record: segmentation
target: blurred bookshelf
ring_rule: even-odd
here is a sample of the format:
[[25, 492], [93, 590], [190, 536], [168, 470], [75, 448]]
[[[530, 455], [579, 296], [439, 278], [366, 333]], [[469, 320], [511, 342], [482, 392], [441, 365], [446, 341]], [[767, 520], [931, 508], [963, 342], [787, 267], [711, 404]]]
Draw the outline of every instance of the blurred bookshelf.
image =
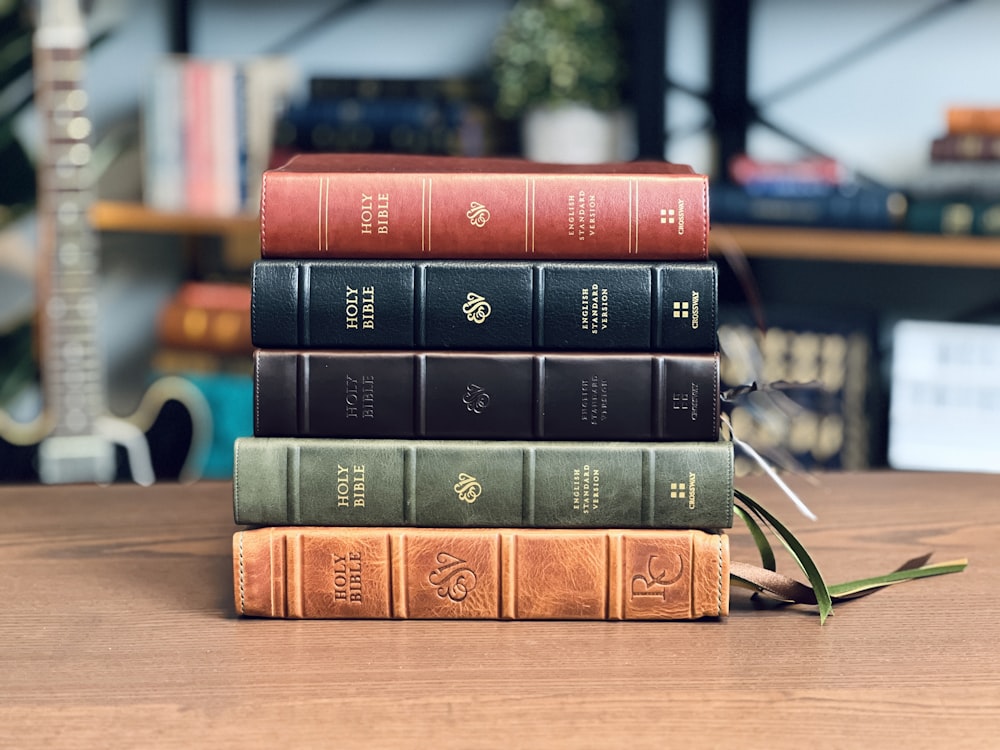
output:
[[[710, 235], [710, 250], [715, 255], [721, 255], [728, 249], [733, 249], [748, 257], [792, 260], [987, 268], [1000, 268], [1000, 238], [939, 235], [905, 232], [888, 232], [733, 225], [713, 225]], [[160, 234], [217, 236], [223, 241], [225, 258], [235, 266], [248, 265], [259, 253], [259, 224], [257, 215], [221, 216], [159, 211], [137, 202], [119, 201], [99, 201], [92, 207], [91, 218], [96, 230], [107, 232], [127, 232]]]

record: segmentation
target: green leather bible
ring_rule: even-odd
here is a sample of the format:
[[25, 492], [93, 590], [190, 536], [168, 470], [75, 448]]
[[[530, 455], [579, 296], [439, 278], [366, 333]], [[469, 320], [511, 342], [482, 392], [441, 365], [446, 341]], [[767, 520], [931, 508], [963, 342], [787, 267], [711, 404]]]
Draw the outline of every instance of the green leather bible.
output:
[[236, 439], [234, 453], [234, 518], [238, 524], [257, 525], [603, 528], [678, 528], [721, 529], [733, 525], [733, 450], [731, 442], [553, 442], [274, 438], [247, 437]]

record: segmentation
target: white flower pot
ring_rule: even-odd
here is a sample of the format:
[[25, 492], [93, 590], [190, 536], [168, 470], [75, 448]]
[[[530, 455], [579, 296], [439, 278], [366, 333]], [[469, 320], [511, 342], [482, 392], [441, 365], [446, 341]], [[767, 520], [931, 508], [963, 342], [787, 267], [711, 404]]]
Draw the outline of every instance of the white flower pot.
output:
[[522, 142], [524, 155], [531, 160], [556, 163], [597, 163], [631, 159], [634, 155], [635, 143], [634, 130], [631, 116], [623, 110], [604, 112], [580, 104], [565, 104], [554, 106], [539, 107], [527, 112], [522, 121]]

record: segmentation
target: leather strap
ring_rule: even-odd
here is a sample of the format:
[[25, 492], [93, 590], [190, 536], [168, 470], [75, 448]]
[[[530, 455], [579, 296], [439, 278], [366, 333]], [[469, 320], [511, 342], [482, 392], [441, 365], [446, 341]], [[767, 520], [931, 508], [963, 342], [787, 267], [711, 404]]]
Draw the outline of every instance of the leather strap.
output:
[[[817, 598], [812, 587], [777, 572], [742, 562], [732, 561], [730, 569], [733, 584], [753, 590], [757, 594], [762, 594], [777, 601], [792, 604], [817, 605]], [[834, 588], [843, 589], [843, 593], [830, 593], [834, 603], [845, 601], [868, 595], [900, 581], [891, 580], [866, 586], [853, 587], [849, 584]], [[895, 570], [895, 573], [914, 570], [925, 566], [932, 555], [927, 554], [909, 560]]]

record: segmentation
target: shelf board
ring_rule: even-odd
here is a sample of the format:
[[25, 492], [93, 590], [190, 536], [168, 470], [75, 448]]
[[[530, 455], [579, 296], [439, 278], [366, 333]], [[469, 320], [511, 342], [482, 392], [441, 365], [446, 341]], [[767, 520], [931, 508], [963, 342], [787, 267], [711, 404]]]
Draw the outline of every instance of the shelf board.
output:
[[1000, 238], [923, 234], [899, 232], [860, 231], [788, 227], [713, 225], [710, 234], [710, 249], [713, 255], [723, 255], [731, 250], [742, 253], [748, 257], [787, 259], [805, 261], [827, 261], [861, 263], [1000, 268]]
[[[985, 268], [1000, 268], [1000, 238], [811, 228], [731, 225], [713, 225], [710, 232], [710, 249], [713, 255], [723, 255], [730, 251], [740, 252], [748, 257], [797, 260], [930, 266], [955, 266]], [[158, 211], [133, 202], [100, 201], [91, 208], [91, 219], [96, 229], [103, 231], [217, 235], [236, 240], [254, 239], [259, 235], [259, 221], [256, 215], [216, 216]]]
[[259, 229], [258, 216], [252, 215], [218, 216], [187, 213], [175, 213], [155, 210], [138, 203], [115, 201], [98, 201], [91, 207], [90, 218], [95, 228], [101, 231], [179, 234], [199, 234], [229, 236], [257, 235]]

